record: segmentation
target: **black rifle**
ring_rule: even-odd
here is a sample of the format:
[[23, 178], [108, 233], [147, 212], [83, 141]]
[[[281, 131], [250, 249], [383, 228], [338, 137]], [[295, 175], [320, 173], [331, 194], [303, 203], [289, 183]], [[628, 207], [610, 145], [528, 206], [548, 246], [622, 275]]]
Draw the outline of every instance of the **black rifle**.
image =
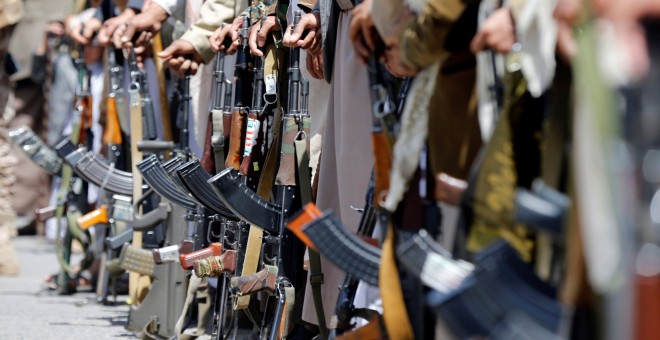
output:
[[556, 299], [555, 289], [539, 279], [530, 266], [522, 261], [513, 249], [505, 242], [499, 242], [480, 253], [475, 261], [476, 269], [454, 290], [449, 293], [434, 290], [427, 294], [426, 302], [458, 338], [468, 338], [476, 336], [488, 336], [500, 323], [504, 322], [511, 311], [517, 310], [526, 315], [540, 327], [552, 333], [561, 335], [562, 327], [569, 314]]
[[196, 208], [196, 202], [191, 199], [189, 195], [174, 184], [169, 176], [163, 169], [156, 155], [150, 155], [138, 164], [138, 169], [142, 174], [145, 181], [154, 191], [169, 201], [190, 211], [194, 211]]

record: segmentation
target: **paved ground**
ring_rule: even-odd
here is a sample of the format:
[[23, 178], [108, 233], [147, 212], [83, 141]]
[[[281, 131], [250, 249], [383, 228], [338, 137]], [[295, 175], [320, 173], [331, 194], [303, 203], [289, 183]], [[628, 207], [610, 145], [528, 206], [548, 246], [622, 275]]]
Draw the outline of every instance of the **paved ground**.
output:
[[0, 277], [0, 339], [5, 340], [40, 339], [94, 340], [123, 338], [136, 339], [137, 335], [124, 329], [128, 314], [128, 306], [124, 304], [117, 306], [105, 306], [97, 304], [93, 293], [80, 293], [70, 296], [60, 296], [53, 292], [45, 291], [40, 287], [45, 275], [57, 272], [59, 267], [55, 258], [53, 245], [40, 238], [31, 236], [22, 236], [16, 239], [16, 246], [22, 272], [16, 277]]

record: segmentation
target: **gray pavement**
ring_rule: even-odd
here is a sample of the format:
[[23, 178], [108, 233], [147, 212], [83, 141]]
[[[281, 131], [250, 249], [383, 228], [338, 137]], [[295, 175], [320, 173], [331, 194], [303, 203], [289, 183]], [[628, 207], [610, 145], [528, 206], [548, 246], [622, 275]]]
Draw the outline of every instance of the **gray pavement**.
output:
[[41, 285], [45, 276], [57, 272], [59, 268], [54, 252], [54, 245], [38, 237], [20, 236], [15, 242], [22, 273], [16, 277], [0, 277], [0, 339], [5, 340], [40, 339], [94, 340], [105, 339], [136, 339], [137, 335], [124, 329], [128, 314], [128, 306], [124, 304], [116, 306], [104, 306], [96, 303], [94, 293], [90, 292], [79, 293], [69, 296], [61, 296], [54, 292], [44, 290]]

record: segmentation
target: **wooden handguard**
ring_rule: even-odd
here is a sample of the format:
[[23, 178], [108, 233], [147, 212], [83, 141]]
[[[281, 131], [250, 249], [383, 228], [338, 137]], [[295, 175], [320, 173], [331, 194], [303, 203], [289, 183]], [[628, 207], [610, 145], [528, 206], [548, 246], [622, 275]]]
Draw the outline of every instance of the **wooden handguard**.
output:
[[203, 249], [187, 254], [181, 254], [179, 257], [181, 266], [184, 270], [188, 270], [192, 269], [195, 261], [209, 257], [214, 256], [218, 256], [222, 254], [222, 243], [211, 243], [207, 248]]
[[108, 219], [107, 208], [104, 204], [102, 206], [82, 216], [76, 220], [77, 225], [82, 229], [86, 230], [95, 225], [99, 224], [108, 223]]
[[287, 228], [293, 232], [298, 238], [310, 248], [314, 250], [317, 250], [316, 246], [302, 230], [307, 224], [322, 216], [322, 212], [318, 209], [314, 203], [310, 202], [311, 203], [306, 204], [296, 217], [290, 220], [287, 224]]
[[212, 114], [209, 114], [207, 125], [206, 134], [204, 140], [204, 148], [202, 156], [200, 162], [204, 170], [211, 174], [215, 173], [215, 162], [212, 144], [213, 126], [213, 121]]
[[234, 273], [236, 265], [236, 250], [227, 250], [220, 256], [214, 256], [199, 260], [194, 263], [194, 271], [196, 276], [201, 278], [206, 277], [213, 277], [218, 276], [225, 272]]
[[294, 117], [284, 117], [282, 124], [283, 126], [283, 132], [281, 148], [279, 168], [277, 172], [275, 184], [279, 185], [296, 186], [296, 169], [295, 150], [294, 143], [298, 134], [298, 125]]
[[250, 275], [238, 277], [232, 277], [230, 281], [230, 286], [233, 293], [240, 296], [253, 294], [264, 290], [272, 294], [275, 293], [278, 270], [276, 266], [270, 266], [266, 265], [261, 271]]
[[436, 201], [446, 203], [451, 205], [458, 206], [460, 203], [462, 196], [468, 185], [467, 182], [450, 176], [445, 173], [441, 173], [436, 176], [435, 189], [435, 197]]
[[107, 145], [122, 145], [122, 138], [121, 131], [117, 109], [116, 98], [113, 96], [108, 96], [106, 100], [107, 107], [106, 116], [106, 123], [103, 136], [103, 143]]
[[232, 169], [239, 170], [241, 163], [244, 145], [243, 145], [245, 130], [245, 114], [242, 109], [235, 108], [232, 112], [230, 136], [230, 143], [225, 166]]
[[84, 143], [86, 135], [85, 134], [87, 129], [91, 129], [93, 124], [92, 107], [92, 100], [91, 96], [84, 96], [79, 98], [79, 110], [81, 117], [80, 130], [80, 134], [79, 141]]
[[374, 152], [374, 179], [375, 183], [374, 200], [373, 205], [379, 207], [380, 203], [384, 201], [389, 189], [390, 178], [392, 159], [392, 146], [386, 131], [372, 132], [372, 144]]

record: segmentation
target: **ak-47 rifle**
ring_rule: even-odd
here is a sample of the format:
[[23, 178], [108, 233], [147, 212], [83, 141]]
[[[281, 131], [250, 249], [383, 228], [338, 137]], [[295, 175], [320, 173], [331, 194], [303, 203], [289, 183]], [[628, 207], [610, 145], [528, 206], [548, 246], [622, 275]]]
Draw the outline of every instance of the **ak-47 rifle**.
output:
[[248, 34], [249, 20], [247, 16], [244, 16], [240, 36], [241, 34], [242, 44], [237, 53], [237, 57], [235, 66], [234, 81], [235, 88], [234, 92], [235, 96], [234, 106], [232, 112], [229, 148], [225, 166], [234, 168], [236, 170], [240, 169], [244, 148], [245, 131], [246, 129], [245, 122], [246, 110], [245, 105], [251, 96], [251, 86], [248, 59], [249, 54], [247, 42], [248, 38]]
[[[80, 235], [74, 223], [76, 215], [87, 212], [87, 184], [82, 180], [74, 175], [73, 170], [70, 166], [64, 166], [61, 175], [61, 184], [57, 194], [57, 202], [56, 217], [58, 221], [58, 226], [62, 225], [61, 218], [67, 215], [68, 226], [64, 234], [64, 238], [60, 240], [61, 230], [57, 230], [58, 239], [56, 243], [57, 248], [56, 253], [58, 261], [62, 269], [58, 278], [59, 293], [68, 294], [75, 292], [76, 287], [69, 284], [70, 274], [74, 273], [70, 267], [71, 246], [73, 239], [73, 233]], [[78, 79], [73, 117], [73, 130], [71, 136], [75, 144], [89, 140], [91, 144], [91, 130], [85, 131], [91, 128], [91, 95], [89, 89], [89, 73], [84, 64], [83, 46], [79, 46], [75, 64], [78, 69]], [[88, 255], [81, 263], [82, 270], [91, 262]], [[68, 154], [74, 150], [68, 150]], [[86, 253], [93, 255], [90, 251]]]
[[369, 82], [371, 90], [372, 110], [372, 146], [374, 154], [374, 180], [375, 186], [373, 198], [373, 205], [378, 207], [385, 197], [389, 188], [392, 159], [392, 149], [394, 142], [394, 132], [396, 128], [397, 120], [395, 116], [396, 106], [389, 91], [388, 85], [391, 84], [387, 80], [389, 74], [384, 70], [384, 66], [377, 60], [380, 53], [376, 51], [369, 57], [368, 64]]
[[[266, 117], [264, 113], [265, 106], [264, 91], [264, 64], [262, 56], [253, 58], [253, 81], [252, 106], [248, 113], [242, 162], [240, 168], [240, 173], [246, 176], [246, 183], [251, 189], [256, 191], [258, 182], [266, 152], [267, 139], [264, 121]], [[262, 26], [265, 20], [265, 16], [260, 22]]]
[[117, 194], [130, 195], [130, 187], [133, 183], [133, 177], [131, 173], [115, 169], [113, 163], [108, 163], [108, 161], [99, 157], [99, 155], [89, 151], [84, 147], [77, 148], [72, 140], [65, 138], [56, 145], [56, 149], [58, 153], [65, 161], [65, 163], [71, 166], [76, 175], [83, 179], [88, 183], [94, 184], [110, 192]]
[[123, 144], [122, 132], [128, 135], [128, 119], [126, 107], [126, 96], [124, 86], [123, 68], [120, 64], [124, 61], [120, 50], [108, 49], [109, 88], [107, 100], [106, 120], [106, 124], [103, 137], [103, 141], [106, 146], [107, 150], [106, 154], [109, 161], [115, 164], [118, 169], [124, 169], [125, 160], [120, 157], [123, 149], [122, 142]]
[[[324, 254], [330, 259], [343, 263], [339, 268], [347, 268], [348, 263], [354, 264], [357, 258], [363, 259], [370, 253], [367, 249], [372, 250], [376, 249], [367, 246], [365, 242], [357, 243], [357, 247], [343, 243], [339, 248], [350, 249], [349, 253], [338, 250], [345, 261], [326, 252], [334, 248], [332, 238], [340, 242], [339, 236], [344, 229], [334, 228], [330, 231], [335, 230], [332, 237], [318, 237], [312, 233], [315, 243], [310, 238], [306, 232], [302, 232], [302, 227], [313, 219], [320, 218], [323, 214], [313, 206], [309, 204], [298, 217], [290, 222], [288, 227], [294, 231], [299, 238], [307, 244], [319, 244], [319, 249], [325, 250]], [[355, 270], [347, 270], [345, 278], [341, 285], [335, 308], [333, 319], [333, 327], [330, 327], [328, 338], [332, 339], [354, 328], [350, 321], [356, 316], [368, 319], [364, 310], [356, 310], [353, 304], [360, 279], [364, 279], [364, 270], [377, 274], [374, 265], [379, 263], [371, 261], [368, 266], [359, 266], [363, 271], [357, 276], [351, 274]], [[374, 182], [372, 177], [365, 199], [365, 208], [363, 209], [357, 233], [358, 237], [371, 237], [377, 220], [376, 211], [372, 204], [374, 193]], [[347, 235], [343, 240], [355, 240]], [[374, 275], [370, 275], [371, 279], [366, 281], [373, 281]], [[357, 250], [365, 247], [364, 251]], [[359, 254], [352, 254], [356, 250]], [[375, 260], [374, 256], [368, 255]]]
[[[226, 135], [228, 137], [229, 130], [225, 131], [225, 126], [223, 119], [223, 100], [225, 105], [231, 107], [231, 84], [226, 78], [224, 70], [225, 60], [225, 54], [219, 51], [216, 55], [216, 60], [214, 74], [214, 80], [212, 92], [212, 108], [210, 112], [207, 127], [207, 134], [205, 140], [206, 141], [202, 158], [202, 164], [205, 170], [210, 173], [216, 173], [221, 171], [224, 167]], [[229, 96], [226, 96], [228, 90]]]

